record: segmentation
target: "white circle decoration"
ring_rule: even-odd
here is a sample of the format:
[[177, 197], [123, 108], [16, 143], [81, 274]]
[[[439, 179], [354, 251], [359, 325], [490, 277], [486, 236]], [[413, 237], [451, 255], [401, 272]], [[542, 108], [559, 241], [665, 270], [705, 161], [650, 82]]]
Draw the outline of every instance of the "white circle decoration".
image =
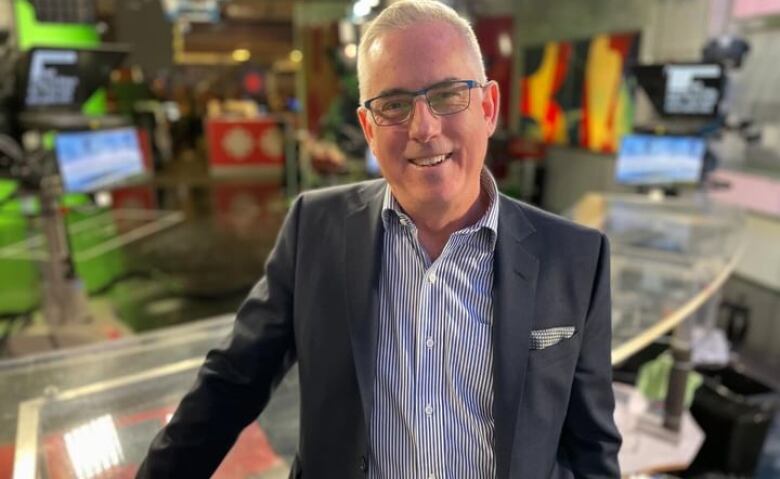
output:
[[265, 155], [272, 158], [276, 158], [282, 156], [283, 150], [283, 140], [278, 128], [273, 127], [267, 129], [261, 133], [259, 140], [260, 151]]
[[240, 161], [246, 160], [253, 148], [253, 139], [251, 135], [246, 129], [239, 127], [234, 127], [223, 138], [221, 144], [223, 149], [232, 157]]

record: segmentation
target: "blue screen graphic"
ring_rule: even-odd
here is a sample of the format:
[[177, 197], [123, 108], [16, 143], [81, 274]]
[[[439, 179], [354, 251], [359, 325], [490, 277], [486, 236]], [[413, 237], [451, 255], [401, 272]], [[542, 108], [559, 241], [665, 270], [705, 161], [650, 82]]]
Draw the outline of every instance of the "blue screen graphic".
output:
[[144, 172], [143, 158], [136, 131], [132, 128], [117, 129], [82, 132], [65, 132], [57, 134], [55, 141], [55, 149], [61, 177], [66, 191], [71, 192], [89, 192], [108, 188]]
[[373, 177], [377, 177], [381, 176], [380, 166], [377, 159], [369, 147], [366, 147], [365, 154], [365, 160], [366, 172], [369, 176]]
[[706, 147], [705, 141], [700, 138], [690, 137], [661, 136], [632, 134], [623, 137], [618, 155], [615, 175], [617, 183], [632, 185], [660, 185], [697, 183], [700, 179]]

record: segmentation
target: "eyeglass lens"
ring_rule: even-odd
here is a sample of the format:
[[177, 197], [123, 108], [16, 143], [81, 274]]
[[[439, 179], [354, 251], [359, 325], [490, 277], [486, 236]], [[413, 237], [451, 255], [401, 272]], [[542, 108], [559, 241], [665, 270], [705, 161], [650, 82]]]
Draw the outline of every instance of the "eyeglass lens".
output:
[[[426, 92], [426, 98], [432, 112], [438, 115], [450, 115], [465, 110], [469, 105], [470, 97], [469, 93], [470, 89], [466, 82], [454, 82], [444, 85], [433, 87]], [[372, 110], [378, 123], [385, 124], [391, 124], [403, 122], [409, 117], [413, 108], [415, 96], [411, 93], [400, 93], [379, 98], [372, 102]]]

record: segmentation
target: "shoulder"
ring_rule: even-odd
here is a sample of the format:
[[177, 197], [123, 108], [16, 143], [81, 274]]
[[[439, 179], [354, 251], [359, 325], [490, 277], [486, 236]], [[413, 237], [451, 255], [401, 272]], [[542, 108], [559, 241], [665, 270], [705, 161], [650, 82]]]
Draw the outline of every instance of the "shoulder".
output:
[[344, 185], [329, 187], [303, 192], [296, 199], [290, 209], [290, 215], [296, 218], [296, 224], [311, 228], [325, 228], [332, 229], [335, 225], [343, 223], [343, 219], [369, 206], [378, 211], [381, 204], [386, 185], [385, 180], [370, 180]]
[[548, 250], [570, 251], [599, 249], [606, 238], [599, 230], [581, 225], [563, 217], [508, 197], [502, 194], [500, 206], [500, 218], [509, 215], [517, 215], [523, 217], [533, 232], [536, 240]]
[[386, 183], [383, 179], [378, 179], [347, 184], [306, 191], [299, 196], [298, 201], [303, 205], [316, 208], [326, 207], [335, 208], [359, 208], [377, 196], [383, 194]]

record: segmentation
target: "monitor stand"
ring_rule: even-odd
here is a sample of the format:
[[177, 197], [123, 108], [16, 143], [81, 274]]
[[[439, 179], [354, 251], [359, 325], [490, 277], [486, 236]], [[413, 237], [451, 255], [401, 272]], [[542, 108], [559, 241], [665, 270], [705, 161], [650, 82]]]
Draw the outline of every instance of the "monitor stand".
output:
[[669, 186], [665, 187], [655, 186], [653, 187], [641, 186], [637, 188], [637, 193], [646, 196], [651, 201], [656, 202], [660, 202], [669, 197], [675, 197], [679, 196], [679, 191], [675, 187]]
[[[61, 187], [59, 177], [54, 176], [42, 179], [39, 194], [43, 232], [46, 239], [48, 259], [43, 266], [43, 312], [46, 323], [52, 328], [52, 332], [70, 324], [82, 324], [91, 322], [92, 318], [89, 310], [87, 296], [82, 282], [76, 274], [70, 247], [65, 220], [60, 208], [59, 201]], [[52, 341], [56, 341], [56, 335], [51, 337]]]
[[28, 112], [20, 113], [20, 122], [24, 132], [23, 139], [25, 154], [30, 163], [40, 163], [31, 167], [39, 174], [31, 183], [35, 184], [40, 203], [43, 234], [46, 240], [47, 258], [42, 267], [43, 285], [42, 312], [48, 331], [50, 346], [56, 348], [92, 342], [100, 338], [95, 331], [93, 314], [91, 313], [84, 284], [76, 273], [64, 215], [61, 209], [59, 200], [63, 192], [61, 177], [52, 166], [55, 162], [54, 154], [43, 146], [44, 132], [127, 126], [127, 120], [117, 116], [90, 117], [77, 113], [51, 112]]

